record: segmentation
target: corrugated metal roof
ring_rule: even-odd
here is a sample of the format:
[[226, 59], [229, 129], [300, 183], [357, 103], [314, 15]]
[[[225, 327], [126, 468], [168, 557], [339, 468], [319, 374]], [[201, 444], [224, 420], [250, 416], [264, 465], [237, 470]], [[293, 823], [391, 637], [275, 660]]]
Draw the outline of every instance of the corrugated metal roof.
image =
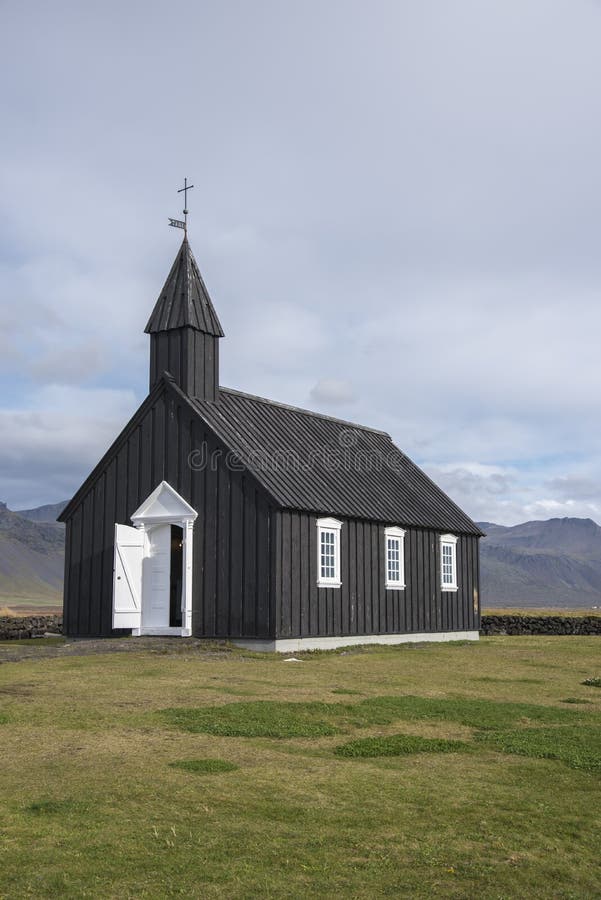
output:
[[463, 533], [482, 534], [477, 525], [394, 444], [388, 434], [305, 410], [220, 387], [219, 402], [187, 398], [198, 411], [205, 422], [238, 457], [281, 506], [288, 508]]
[[188, 326], [203, 332], [220, 337], [224, 335], [223, 331], [187, 239], [185, 237], [145, 329], [146, 333], [165, 331]]

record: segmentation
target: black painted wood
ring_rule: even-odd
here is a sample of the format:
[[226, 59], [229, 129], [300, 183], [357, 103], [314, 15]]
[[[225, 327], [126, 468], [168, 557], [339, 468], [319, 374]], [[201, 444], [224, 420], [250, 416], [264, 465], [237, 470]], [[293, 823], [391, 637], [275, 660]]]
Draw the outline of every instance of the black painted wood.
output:
[[[340, 589], [317, 588], [317, 529], [315, 516], [293, 511], [283, 511], [277, 514], [280, 537], [276, 554], [277, 604], [281, 611], [275, 636], [281, 638], [325, 635], [392, 634], [465, 631], [479, 629], [479, 619], [474, 610], [474, 589], [478, 583], [477, 536], [463, 535], [459, 537], [457, 552], [459, 587], [457, 592], [441, 591], [439, 533], [425, 529], [407, 529], [405, 539], [405, 572], [406, 586], [404, 590], [385, 590], [385, 524], [344, 519], [341, 534], [341, 561], [342, 585]], [[308, 548], [310, 554], [306, 565], [301, 562]]]
[[151, 334], [150, 366], [150, 391], [154, 388], [165, 372], [170, 373], [178, 385], [187, 395], [203, 400], [216, 401], [218, 394], [218, 337], [201, 332], [189, 327], [183, 327]]

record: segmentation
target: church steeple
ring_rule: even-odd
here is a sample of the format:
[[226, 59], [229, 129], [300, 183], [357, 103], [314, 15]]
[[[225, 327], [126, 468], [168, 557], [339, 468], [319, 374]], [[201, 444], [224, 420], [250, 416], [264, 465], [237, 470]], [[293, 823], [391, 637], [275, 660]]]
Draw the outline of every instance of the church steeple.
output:
[[219, 354], [218, 341], [224, 334], [186, 236], [183, 242], [145, 329], [151, 338], [150, 359], [150, 390], [166, 371], [170, 372], [183, 391], [193, 397], [212, 400], [218, 400], [219, 370]]

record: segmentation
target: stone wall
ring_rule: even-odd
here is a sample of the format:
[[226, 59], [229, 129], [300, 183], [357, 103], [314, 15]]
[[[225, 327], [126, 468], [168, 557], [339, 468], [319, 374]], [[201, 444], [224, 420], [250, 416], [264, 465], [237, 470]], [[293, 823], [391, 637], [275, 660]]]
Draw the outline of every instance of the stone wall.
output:
[[485, 635], [601, 635], [601, 616], [558, 616], [547, 615], [543, 616], [527, 615], [482, 615], [480, 634]]
[[45, 633], [62, 634], [63, 619], [62, 615], [41, 615], [37, 616], [13, 617], [0, 616], [0, 640], [21, 639], [35, 637], [44, 635]]

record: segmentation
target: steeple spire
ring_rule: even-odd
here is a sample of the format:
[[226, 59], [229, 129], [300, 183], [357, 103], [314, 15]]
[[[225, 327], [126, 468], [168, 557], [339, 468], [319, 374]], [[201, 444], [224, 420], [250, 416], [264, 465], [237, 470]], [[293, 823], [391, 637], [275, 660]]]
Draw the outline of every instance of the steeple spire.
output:
[[183, 241], [145, 329], [151, 338], [150, 389], [159, 380], [165, 370], [170, 372], [184, 391], [191, 396], [214, 400], [218, 398], [219, 369], [218, 364], [218, 342], [224, 333], [186, 236]]
[[224, 333], [190, 247], [186, 236], [183, 241], [145, 329], [145, 333], [154, 333], [188, 326], [217, 337], [223, 337]]

